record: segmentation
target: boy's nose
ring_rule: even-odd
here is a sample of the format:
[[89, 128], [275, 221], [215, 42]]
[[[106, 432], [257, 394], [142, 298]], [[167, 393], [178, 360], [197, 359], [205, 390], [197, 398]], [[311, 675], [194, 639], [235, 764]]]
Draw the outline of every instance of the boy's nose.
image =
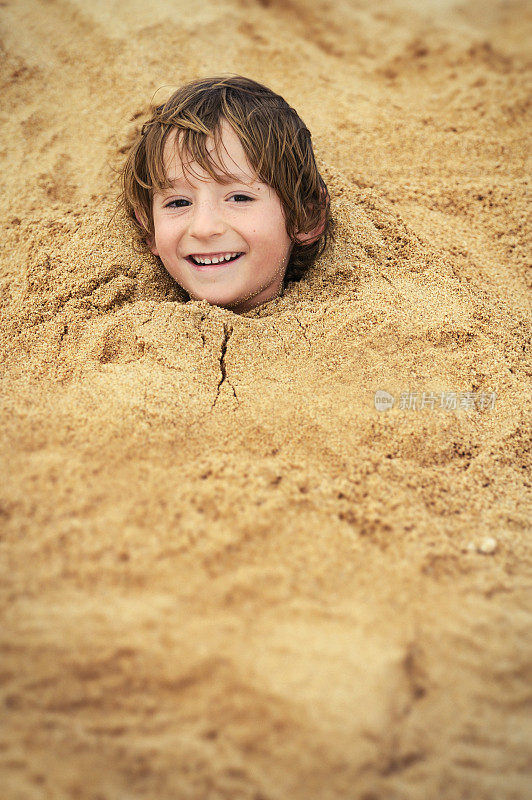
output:
[[211, 202], [205, 201], [206, 202], [197, 203], [194, 210], [190, 224], [189, 234], [197, 238], [206, 238], [224, 232], [224, 222], [217, 206]]

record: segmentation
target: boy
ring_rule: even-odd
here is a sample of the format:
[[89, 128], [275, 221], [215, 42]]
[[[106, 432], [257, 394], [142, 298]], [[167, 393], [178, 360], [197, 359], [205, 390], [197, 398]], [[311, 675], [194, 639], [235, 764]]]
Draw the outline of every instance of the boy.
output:
[[261, 84], [241, 76], [225, 78], [204, 78], [181, 87], [162, 105], [155, 108], [131, 148], [121, 173], [122, 189], [120, 201], [140, 237], [189, 296], [242, 314], [280, 295], [288, 280], [299, 280], [323, 252], [333, 232], [328, 191], [316, 167], [309, 130], [285, 100]]

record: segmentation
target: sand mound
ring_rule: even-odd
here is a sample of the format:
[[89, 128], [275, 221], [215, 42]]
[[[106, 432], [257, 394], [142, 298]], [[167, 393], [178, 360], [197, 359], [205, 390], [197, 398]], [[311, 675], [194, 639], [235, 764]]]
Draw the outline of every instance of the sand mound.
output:
[[[525, 799], [530, 789], [530, 470], [530, 322], [526, 190], [530, 11], [517, 3], [313, 2], [139, 3], [26, 0], [4, 6], [2, 84], [4, 103], [1, 299], [2, 353], [2, 685], [1, 774], [6, 799], [85, 798], [328, 800]], [[218, 73], [247, 75], [272, 87], [294, 105], [313, 133], [318, 164], [330, 191], [338, 239], [305, 280], [290, 284], [282, 297], [244, 315], [186, 299], [153, 256], [135, 251], [127, 222], [114, 214], [117, 164], [129, 135], [141, 125], [152, 95], [165, 96], [186, 79]], [[377, 410], [376, 392], [393, 396], [392, 409]]]

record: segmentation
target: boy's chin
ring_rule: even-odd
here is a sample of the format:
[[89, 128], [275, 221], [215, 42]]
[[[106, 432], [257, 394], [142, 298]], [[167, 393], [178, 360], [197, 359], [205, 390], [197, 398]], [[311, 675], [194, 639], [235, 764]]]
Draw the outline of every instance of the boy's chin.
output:
[[276, 284], [253, 286], [230, 286], [216, 285], [201, 287], [186, 286], [179, 284], [188, 297], [188, 300], [205, 301], [214, 306], [222, 307], [237, 313], [243, 313], [274, 298], [282, 292], [283, 281], [280, 286]]
[[246, 299], [245, 295], [240, 296], [230, 292], [225, 292], [214, 289], [210, 291], [209, 290], [199, 293], [184, 289], [190, 300], [205, 301], [212, 305], [230, 309], [242, 305]]
[[261, 297], [262, 292], [258, 292], [257, 295], [250, 295], [248, 292], [238, 296], [212, 292], [213, 293], [206, 292], [199, 294], [187, 292], [190, 300], [206, 301], [211, 305], [226, 309], [238, 314], [247, 312], [267, 302], [272, 297]]

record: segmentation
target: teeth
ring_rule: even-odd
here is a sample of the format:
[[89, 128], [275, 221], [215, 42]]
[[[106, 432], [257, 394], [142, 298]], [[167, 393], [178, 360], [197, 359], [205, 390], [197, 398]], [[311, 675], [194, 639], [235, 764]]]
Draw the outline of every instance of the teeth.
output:
[[231, 259], [239, 255], [238, 251], [218, 258], [202, 258], [191, 256], [192, 259], [195, 263], [203, 265], [218, 264]]

